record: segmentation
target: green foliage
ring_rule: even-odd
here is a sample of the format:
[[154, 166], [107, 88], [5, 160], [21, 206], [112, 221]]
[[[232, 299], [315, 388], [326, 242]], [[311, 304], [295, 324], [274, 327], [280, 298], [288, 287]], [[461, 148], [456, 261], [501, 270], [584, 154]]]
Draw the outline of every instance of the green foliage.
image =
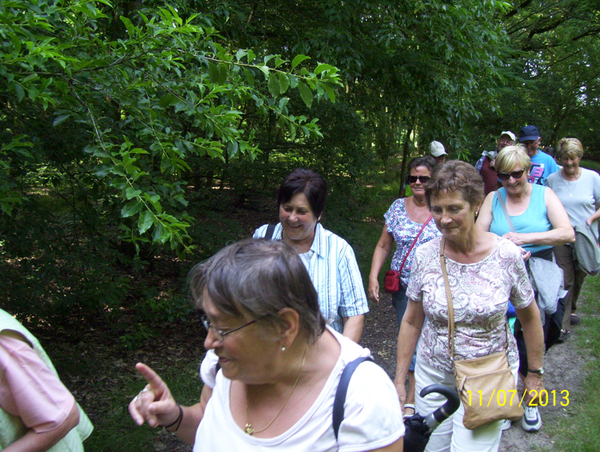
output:
[[597, 172], [600, 172], [600, 162], [588, 160], [583, 160], [580, 162], [580, 166], [586, 168], [593, 170]]
[[[43, 315], [56, 308], [55, 314], [75, 311], [90, 312], [99, 309], [108, 319], [131, 293], [130, 273], [143, 271], [158, 253], [175, 253], [182, 257], [191, 256], [197, 245], [188, 232], [196, 221], [188, 198], [197, 181], [211, 187], [216, 176], [224, 189], [228, 169], [238, 162], [251, 164], [261, 153], [253, 125], [267, 120], [284, 142], [305, 145], [323, 136], [308, 109], [315, 103], [334, 101], [340, 78], [337, 68], [298, 54], [287, 58], [232, 46], [212, 27], [210, 17], [165, 5], [142, 7], [141, 3], [121, 3], [114, 6], [107, 1], [0, 0], [0, 93], [0, 229], [3, 233], [2, 265], [9, 289], [2, 302]], [[158, 305], [149, 310], [170, 318], [181, 315]]]
[[578, 304], [583, 307], [577, 311], [584, 314], [582, 322], [577, 328], [581, 330], [578, 338], [577, 347], [586, 358], [585, 373], [583, 387], [577, 392], [570, 390], [570, 397], [571, 401], [567, 411], [570, 415], [564, 418], [552, 436], [556, 439], [556, 450], [575, 452], [591, 452], [597, 449], [596, 439], [600, 437], [600, 425], [595, 421], [600, 415], [600, 404], [596, 403], [600, 395], [600, 324], [598, 294], [600, 290], [600, 279], [596, 277], [587, 277]]
[[[184, 177], [193, 171], [190, 161], [195, 157], [225, 160], [246, 155], [253, 160], [259, 151], [246, 124], [246, 114], [272, 116], [278, 128], [283, 128], [290, 141], [321, 137], [316, 122], [303, 115], [293, 115], [286, 93], [297, 91], [308, 108], [318, 98], [335, 99], [335, 86], [340, 83], [337, 68], [327, 64], [312, 64], [309, 56], [297, 55], [291, 62], [276, 55], [259, 56], [252, 51], [228, 48], [206, 18], [194, 14], [184, 18], [171, 6], [139, 10], [127, 17], [119, 17], [126, 31], [116, 40], [106, 33], [115, 26], [109, 3], [79, 0], [64, 5], [44, 2], [2, 1], [0, 7], [6, 44], [0, 58], [0, 71], [8, 96], [5, 112], [12, 123], [2, 153], [10, 158], [25, 154], [28, 147], [35, 149], [35, 137], [15, 114], [15, 107], [40, 109], [34, 113], [45, 117], [45, 126], [62, 133], [66, 124], [76, 124], [78, 137], [72, 157], [83, 162], [86, 177], [96, 179], [124, 205], [120, 208], [121, 221], [122, 238], [133, 243], [138, 251], [143, 243], [167, 244], [173, 249], [191, 250], [187, 230], [192, 220], [185, 212], [187, 205]], [[20, 199], [10, 189], [0, 195], [4, 212], [9, 214]], [[13, 129], [23, 129], [23, 133], [15, 134]]]
[[[525, 2], [518, 5], [496, 0], [343, 2], [336, 0], [291, 2], [219, 1], [102, 1], [0, 0], [0, 232], [3, 278], [10, 288], [1, 302], [48, 313], [59, 299], [67, 311], [96, 312], [107, 318], [124, 306], [129, 309], [153, 299], [159, 306], [163, 287], [148, 297], [131, 282], [153, 269], [158, 257], [180, 258], [176, 278], [190, 262], [206, 257], [231, 240], [250, 235], [249, 227], [219, 220], [214, 227], [209, 223], [231, 202], [237, 207], [251, 208], [258, 197], [272, 194], [287, 171], [298, 166], [310, 166], [326, 176], [332, 191], [330, 212], [357, 218], [362, 212], [355, 205], [366, 205], [366, 184], [377, 189], [402, 178], [408, 159], [425, 153], [431, 139], [442, 140], [451, 156], [474, 162], [483, 149], [491, 149], [500, 129], [518, 131], [525, 123], [537, 124], [547, 145], [564, 136], [577, 136], [584, 144], [588, 158], [599, 160], [598, 44], [600, 10], [594, 1]], [[174, 317], [164, 305], [155, 311]]]
[[600, 158], [600, 143], [597, 125], [600, 118], [598, 66], [600, 59], [598, 40], [600, 32], [600, 9], [597, 1], [560, 0], [551, 3], [543, 2], [526, 2], [512, 7], [503, 18], [504, 26], [510, 39], [510, 46], [504, 60], [504, 72], [506, 76], [506, 85], [499, 100], [499, 109], [490, 107], [486, 98], [482, 98], [478, 107], [482, 113], [481, 120], [473, 125], [473, 130], [467, 130], [479, 148], [483, 147], [489, 149], [489, 139], [496, 136], [502, 130], [512, 130], [516, 132], [526, 124], [535, 124], [541, 130], [544, 145], [556, 145], [561, 138], [567, 136], [579, 138], [595, 160]]

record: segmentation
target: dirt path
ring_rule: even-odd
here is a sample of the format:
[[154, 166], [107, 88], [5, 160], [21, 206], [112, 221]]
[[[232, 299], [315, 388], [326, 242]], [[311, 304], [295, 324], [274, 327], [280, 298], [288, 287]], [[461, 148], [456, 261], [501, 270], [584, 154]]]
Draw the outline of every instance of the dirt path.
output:
[[[551, 395], [554, 389], [556, 393], [556, 404], [550, 399], [548, 405], [540, 410], [543, 422], [543, 428], [538, 433], [528, 433], [523, 430], [519, 422], [515, 422], [510, 429], [503, 433], [501, 443], [500, 452], [524, 452], [554, 450], [554, 442], [548, 434], [557, 426], [558, 421], [562, 418], [576, 415], [576, 402], [582, 383], [582, 370], [584, 363], [584, 357], [570, 349], [577, 336], [577, 327], [573, 327], [571, 337], [566, 343], [555, 345], [545, 356], [544, 368], [548, 370], [544, 376], [545, 387]], [[366, 321], [363, 337], [361, 344], [371, 350], [378, 364], [382, 366], [392, 379], [395, 373], [396, 351], [396, 329], [395, 312], [391, 305], [390, 295], [384, 295], [379, 306], [373, 307]], [[569, 391], [569, 405], [565, 407], [561, 406], [563, 389]]]

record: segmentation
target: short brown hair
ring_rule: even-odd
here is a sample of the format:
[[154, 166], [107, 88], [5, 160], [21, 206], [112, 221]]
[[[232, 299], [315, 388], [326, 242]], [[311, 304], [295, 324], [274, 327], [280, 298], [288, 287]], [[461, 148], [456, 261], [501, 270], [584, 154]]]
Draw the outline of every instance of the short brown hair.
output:
[[327, 193], [327, 186], [326, 182], [322, 176], [313, 170], [301, 168], [296, 168], [291, 173], [286, 176], [279, 189], [278, 202], [279, 206], [290, 201], [296, 194], [301, 193], [305, 195], [314, 214], [318, 220], [321, 216], [325, 208]]
[[453, 160], [441, 165], [436, 166], [429, 181], [425, 185], [425, 193], [428, 206], [431, 209], [431, 196], [438, 196], [443, 193], [458, 191], [467, 202], [472, 206], [479, 204], [483, 201], [484, 193], [484, 185], [483, 180], [475, 168], [471, 165], [465, 162], [457, 160]]

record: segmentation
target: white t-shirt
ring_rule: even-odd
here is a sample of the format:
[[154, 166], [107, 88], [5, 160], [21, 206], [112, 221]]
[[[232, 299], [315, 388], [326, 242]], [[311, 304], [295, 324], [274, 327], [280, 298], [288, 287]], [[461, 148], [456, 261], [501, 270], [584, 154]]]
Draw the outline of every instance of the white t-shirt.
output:
[[405, 431], [397, 393], [392, 381], [382, 368], [370, 361], [363, 362], [356, 369], [349, 384], [345, 405], [345, 415], [340, 427], [337, 443], [332, 426], [333, 402], [341, 374], [346, 364], [358, 357], [371, 355], [369, 351], [341, 335], [328, 326], [328, 330], [332, 333], [341, 345], [341, 354], [323, 389], [314, 404], [297, 423], [284, 433], [274, 438], [257, 438], [246, 434], [235, 422], [230, 409], [230, 381], [219, 372], [214, 376], [214, 369], [210, 369], [210, 362], [214, 363], [214, 354], [209, 351], [201, 366], [201, 376], [208, 386], [214, 385], [212, 394], [197, 432], [193, 452], [211, 451], [308, 451], [312, 452], [331, 451], [357, 452], [385, 447], [397, 441]]
[[581, 174], [577, 181], [568, 181], [564, 179], [560, 171], [553, 174], [547, 178], [546, 183], [557, 195], [566, 210], [573, 227], [584, 223], [589, 217], [595, 213], [598, 206], [600, 206], [600, 175], [594, 171], [589, 170], [585, 168], [581, 168]]

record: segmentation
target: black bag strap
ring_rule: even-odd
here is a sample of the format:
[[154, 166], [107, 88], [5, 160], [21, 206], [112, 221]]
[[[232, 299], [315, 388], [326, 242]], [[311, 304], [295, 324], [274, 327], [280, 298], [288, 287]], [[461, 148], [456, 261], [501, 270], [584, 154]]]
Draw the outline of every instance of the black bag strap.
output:
[[374, 362], [371, 357], [359, 357], [346, 365], [342, 373], [336, 392], [333, 405], [333, 427], [336, 440], [337, 442], [339, 429], [342, 421], [343, 421], [345, 408], [344, 407], [349, 383], [352, 376], [358, 365], [367, 360]]
[[275, 227], [275, 224], [268, 224], [268, 225], [264, 238], [270, 240], [272, 239]]

